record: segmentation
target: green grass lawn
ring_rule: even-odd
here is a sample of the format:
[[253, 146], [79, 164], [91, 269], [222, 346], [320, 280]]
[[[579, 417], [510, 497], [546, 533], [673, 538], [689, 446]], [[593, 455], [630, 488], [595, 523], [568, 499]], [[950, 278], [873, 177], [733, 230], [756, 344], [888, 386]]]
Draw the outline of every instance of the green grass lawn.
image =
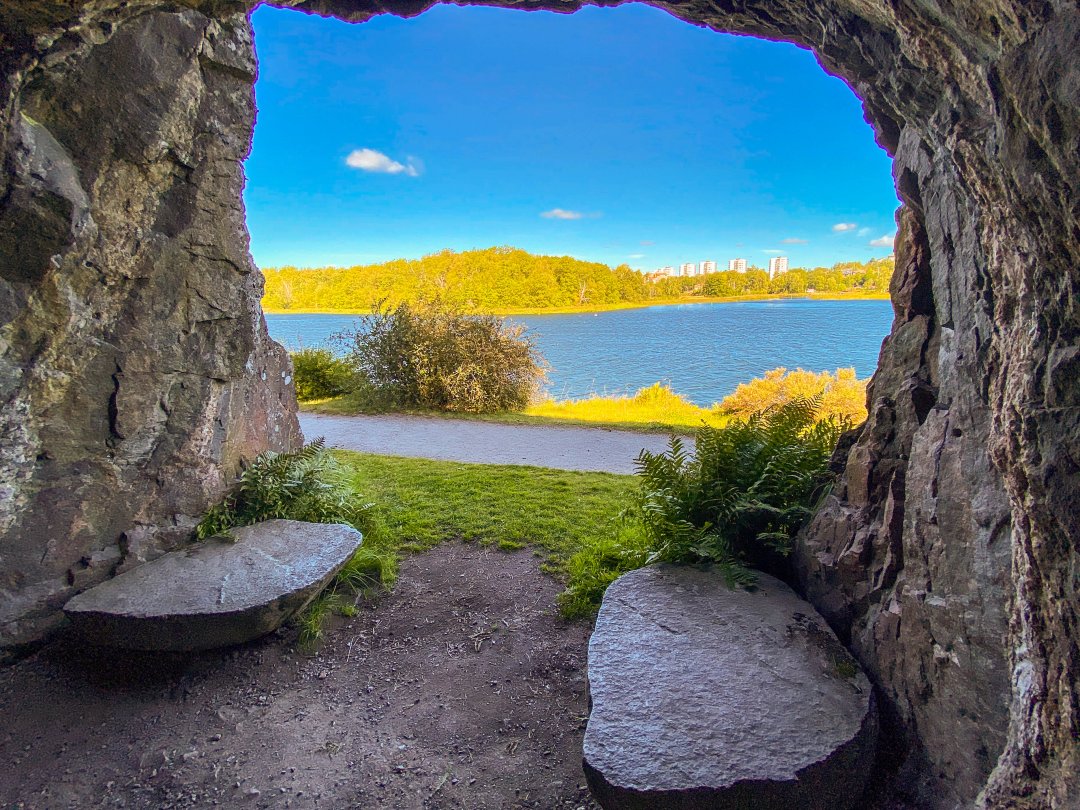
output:
[[334, 451], [350, 487], [372, 506], [365, 547], [388, 557], [425, 550], [445, 541], [475, 542], [509, 551], [529, 547], [539, 556], [542, 569], [575, 587], [559, 602], [567, 616], [591, 615], [613, 573], [583, 566], [583, 558], [594, 559], [596, 548], [639, 547], [645, 543], [639, 522], [620, 519], [621, 512], [633, 503], [638, 484], [635, 477], [604, 473], [566, 471], [535, 467], [470, 464]]
[[638, 485], [632, 476], [603, 473], [567, 471], [536, 467], [472, 464], [334, 451], [335, 457], [346, 470], [351, 487], [372, 504], [380, 533], [384, 532], [394, 550], [408, 552], [422, 551], [447, 540], [473, 541], [512, 550], [529, 545], [540, 551], [553, 569], [561, 571], [564, 561], [593, 537], [611, 532], [620, 512], [630, 503]]

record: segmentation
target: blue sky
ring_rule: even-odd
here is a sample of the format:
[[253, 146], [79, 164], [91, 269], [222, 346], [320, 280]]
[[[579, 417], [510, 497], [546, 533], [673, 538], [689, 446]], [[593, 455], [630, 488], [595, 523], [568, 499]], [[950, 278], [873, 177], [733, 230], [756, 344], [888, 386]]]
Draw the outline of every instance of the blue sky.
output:
[[253, 14], [260, 68], [256, 97], [259, 110], [245, 196], [254, 257], [260, 266], [352, 265], [455, 249], [504, 245], [650, 270], [662, 265], [740, 256], [760, 266], [778, 252], [789, 256], [792, 266], [824, 265], [890, 254], [896, 205], [889, 158], [875, 143], [857, 98], [843, 82], [824, 73], [810, 53], [791, 46], [697, 29], [649, 6], [629, 5], [613, 9], [587, 8], [573, 15], [440, 5], [410, 21], [382, 15], [358, 26], [263, 6]]

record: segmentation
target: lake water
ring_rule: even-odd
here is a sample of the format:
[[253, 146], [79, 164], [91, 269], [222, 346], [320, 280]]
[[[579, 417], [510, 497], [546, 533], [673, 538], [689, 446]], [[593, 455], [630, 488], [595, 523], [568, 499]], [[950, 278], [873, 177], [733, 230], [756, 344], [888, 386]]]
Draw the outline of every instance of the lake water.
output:
[[[792, 299], [770, 301], [672, 305], [597, 313], [558, 315], [516, 316], [511, 320], [527, 325], [551, 367], [549, 392], [556, 398], [579, 398], [594, 394], [625, 394], [660, 381], [700, 405], [710, 405], [732, 392], [737, 385], [778, 366], [819, 371], [854, 366], [859, 377], [868, 377], [876, 368], [881, 343], [891, 326], [892, 310], [888, 301], [830, 301]], [[271, 336], [289, 348], [327, 346], [330, 335], [355, 326], [357, 318], [343, 315], [266, 315]]]

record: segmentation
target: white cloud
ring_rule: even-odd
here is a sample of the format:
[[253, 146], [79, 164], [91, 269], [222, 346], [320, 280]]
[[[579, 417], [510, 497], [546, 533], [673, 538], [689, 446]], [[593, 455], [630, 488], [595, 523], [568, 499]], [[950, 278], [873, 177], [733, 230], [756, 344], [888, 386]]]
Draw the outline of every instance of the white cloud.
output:
[[781, 240], [781, 244], [807, 244], [808, 240], [800, 238], [785, 238]]
[[893, 235], [884, 235], [879, 238], [870, 241], [869, 245], [873, 247], [894, 247], [895, 239], [895, 234]]
[[860, 228], [857, 234], [858, 237], [864, 237], [870, 234], [873, 230], [869, 227]]
[[409, 157], [405, 163], [399, 162], [376, 150], [367, 148], [352, 151], [346, 158], [346, 163], [349, 167], [372, 173], [379, 173], [395, 175], [402, 174], [412, 177], [418, 177], [421, 172], [421, 165], [416, 159]]
[[785, 252], [781, 250], [771, 249], [766, 249], [761, 252], [769, 254], [781, 255]]
[[832, 232], [841, 233], [848, 232], [854, 230], [858, 227], [856, 223], [843, 222], [832, 225]]
[[567, 220], [580, 220], [586, 216], [584, 213], [576, 211], [556, 208], [540, 213], [541, 217], [550, 219]]
[[643, 258], [647, 255], [643, 253], [636, 253], [632, 254], [628, 254], [627, 258], [634, 259], [639, 259]]

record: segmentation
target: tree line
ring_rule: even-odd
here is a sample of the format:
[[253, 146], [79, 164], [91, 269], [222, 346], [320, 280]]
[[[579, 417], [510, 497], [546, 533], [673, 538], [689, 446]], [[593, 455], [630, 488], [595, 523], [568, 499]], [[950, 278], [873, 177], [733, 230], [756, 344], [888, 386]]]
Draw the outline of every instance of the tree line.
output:
[[277, 312], [299, 311], [344, 312], [367, 311], [380, 300], [392, 306], [424, 299], [438, 299], [455, 309], [476, 312], [604, 307], [641, 304], [691, 297], [723, 297], [778, 294], [887, 294], [893, 267], [892, 257], [863, 263], [840, 263], [830, 268], [794, 269], [771, 280], [766, 272], [756, 267], [742, 273], [724, 271], [705, 276], [664, 278], [654, 281], [624, 264], [614, 267], [564, 256], [539, 256], [509, 246], [459, 252], [446, 250], [414, 260], [400, 259], [377, 264], [348, 267], [299, 268], [290, 266], [263, 269], [265, 278], [264, 309]]

